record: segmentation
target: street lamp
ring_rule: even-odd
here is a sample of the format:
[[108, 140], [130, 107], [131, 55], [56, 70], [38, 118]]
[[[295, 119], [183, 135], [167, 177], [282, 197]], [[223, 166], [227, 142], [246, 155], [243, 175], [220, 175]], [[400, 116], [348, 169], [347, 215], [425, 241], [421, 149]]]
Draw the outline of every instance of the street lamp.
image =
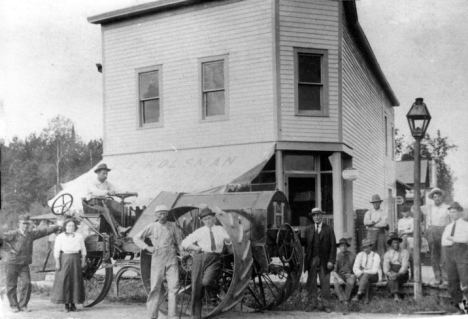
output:
[[414, 241], [414, 249], [413, 253], [414, 265], [414, 295], [416, 300], [422, 300], [423, 296], [421, 274], [421, 261], [420, 254], [421, 246], [420, 225], [421, 221], [420, 204], [420, 176], [421, 172], [420, 163], [420, 140], [424, 137], [431, 119], [431, 116], [427, 108], [426, 104], [423, 103], [423, 98], [417, 98], [406, 116], [408, 121], [412, 136], [415, 138], [414, 159]]

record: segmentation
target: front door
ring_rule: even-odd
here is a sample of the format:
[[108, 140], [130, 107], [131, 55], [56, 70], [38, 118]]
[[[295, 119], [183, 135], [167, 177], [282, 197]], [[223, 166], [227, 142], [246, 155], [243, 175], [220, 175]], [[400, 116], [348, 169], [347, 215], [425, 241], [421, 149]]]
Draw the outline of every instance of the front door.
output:
[[289, 203], [291, 210], [291, 224], [294, 226], [306, 226], [313, 222], [309, 219], [309, 214], [314, 207], [317, 207], [318, 198], [316, 180], [316, 175], [286, 175], [286, 179], [287, 183], [286, 187]]

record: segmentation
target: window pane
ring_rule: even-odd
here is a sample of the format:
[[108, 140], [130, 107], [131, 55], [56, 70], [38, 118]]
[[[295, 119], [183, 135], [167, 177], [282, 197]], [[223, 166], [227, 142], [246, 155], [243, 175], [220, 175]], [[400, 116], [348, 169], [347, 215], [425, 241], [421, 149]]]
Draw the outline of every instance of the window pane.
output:
[[286, 154], [284, 158], [284, 169], [287, 171], [316, 171], [315, 164], [315, 157], [312, 155], [302, 155], [290, 154]]
[[298, 104], [299, 111], [321, 111], [322, 91], [322, 85], [307, 85], [299, 84], [298, 97], [299, 106]]
[[156, 71], [152, 72], [144, 73], [140, 74], [140, 93], [139, 91], [140, 96], [140, 100], [144, 99], [155, 98], [159, 97], [159, 88], [158, 75], [158, 71]]
[[142, 104], [143, 120], [143, 124], [154, 123], [159, 121], [159, 99], [155, 99], [157, 100], [152, 100], [141, 102]]
[[217, 62], [203, 63], [203, 91], [209, 90], [224, 89], [224, 61], [219, 61]]
[[299, 82], [316, 83], [321, 83], [321, 56], [315, 55], [310, 55], [298, 54], [299, 62], [299, 66], [298, 64], [299, 72]]
[[218, 91], [216, 92], [212, 92], [204, 93], [204, 101], [206, 109], [206, 117], [210, 116], [223, 115], [225, 114], [224, 105], [225, 107], [225, 102], [224, 91]]

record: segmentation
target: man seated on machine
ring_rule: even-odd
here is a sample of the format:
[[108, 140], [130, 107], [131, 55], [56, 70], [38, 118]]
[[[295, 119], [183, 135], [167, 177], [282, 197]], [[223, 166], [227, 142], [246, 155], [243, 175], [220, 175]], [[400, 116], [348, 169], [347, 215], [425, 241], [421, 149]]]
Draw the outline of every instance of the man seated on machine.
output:
[[[125, 235], [129, 231], [131, 227], [122, 227], [115, 217], [117, 216], [121, 217], [121, 204], [112, 199], [108, 199], [104, 200], [99, 197], [115, 196], [118, 190], [111, 183], [107, 181], [108, 172], [111, 171], [106, 164], [100, 164], [94, 171], [97, 175], [97, 181], [95, 181], [88, 187], [87, 204], [88, 205], [95, 210], [99, 211], [104, 217], [111, 227], [115, 227], [117, 231], [120, 235]], [[105, 210], [104, 205], [108, 208], [108, 211]]]

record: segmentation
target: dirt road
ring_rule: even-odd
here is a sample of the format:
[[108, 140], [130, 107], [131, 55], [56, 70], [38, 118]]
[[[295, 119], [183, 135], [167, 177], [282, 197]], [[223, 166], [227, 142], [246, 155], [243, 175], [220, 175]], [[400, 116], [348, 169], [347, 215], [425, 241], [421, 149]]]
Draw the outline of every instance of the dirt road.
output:
[[[41, 298], [33, 295], [29, 307], [31, 312], [27, 313], [23, 312], [15, 313], [11, 312], [7, 300], [3, 300], [3, 305], [0, 314], [0, 318], [9, 319], [94, 319], [141, 319], [148, 318], [147, 312], [144, 304], [136, 304], [108, 303], [104, 302], [90, 309], [83, 309], [82, 306], [78, 306], [78, 312], [65, 313], [60, 311], [63, 307], [50, 303], [49, 299]], [[273, 311], [262, 313], [242, 313], [232, 311], [221, 315], [215, 318], [222, 319], [239, 319], [239, 317], [246, 319], [307, 319], [311, 318], [318, 319], [343, 319], [343, 315], [341, 312], [332, 312], [330, 315], [323, 312], [313, 312], [309, 313], [303, 312], [295, 312]], [[375, 319], [377, 316], [379, 319], [396, 318], [404, 318], [401, 316], [384, 314], [352, 313], [344, 317], [346, 319]], [[410, 318], [429, 318], [426, 316], [410, 316]], [[166, 315], [160, 314], [160, 319], [166, 319]], [[188, 319], [188, 317], [183, 317], [183, 319]], [[431, 319], [436, 317], [430, 316]]]

